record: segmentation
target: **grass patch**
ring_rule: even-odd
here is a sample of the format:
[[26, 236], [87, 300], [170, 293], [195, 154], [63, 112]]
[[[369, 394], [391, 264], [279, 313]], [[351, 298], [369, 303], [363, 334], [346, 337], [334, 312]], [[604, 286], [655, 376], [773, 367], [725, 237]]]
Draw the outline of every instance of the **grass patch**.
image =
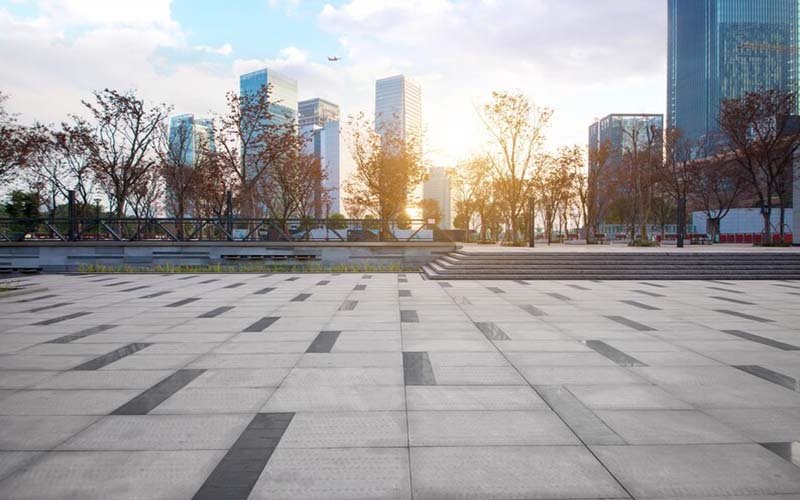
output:
[[373, 264], [337, 264], [325, 265], [318, 263], [288, 264], [262, 263], [222, 264], [218, 263], [209, 265], [174, 265], [170, 264], [149, 266], [113, 265], [93, 264], [83, 264], [78, 267], [78, 272], [95, 274], [108, 273], [167, 273], [172, 274], [217, 273], [372, 273], [419, 272], [419, 266], [412, 265], [396, 264], [377, 265]]

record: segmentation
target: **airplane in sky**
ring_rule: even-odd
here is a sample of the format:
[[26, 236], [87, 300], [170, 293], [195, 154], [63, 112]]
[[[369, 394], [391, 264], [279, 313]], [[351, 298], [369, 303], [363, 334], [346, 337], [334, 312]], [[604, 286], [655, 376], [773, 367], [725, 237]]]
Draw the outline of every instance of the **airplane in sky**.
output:
[[330, 56], [326, 59], [328, 59], [328, 61], [333, 62], [339, 61], [342, 59], [337, 56]]

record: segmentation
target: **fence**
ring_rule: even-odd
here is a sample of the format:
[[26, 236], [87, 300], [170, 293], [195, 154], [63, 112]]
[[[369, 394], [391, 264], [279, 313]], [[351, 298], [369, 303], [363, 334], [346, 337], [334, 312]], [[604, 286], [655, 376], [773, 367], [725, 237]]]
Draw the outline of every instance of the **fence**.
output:
[[332, 219], [319, 219], [309, 218], [284, 220], [271, 218], [156, 218], [72, 217], [60, 218], [43, 217], [39, 218], [0, 218], [0, 242], [43, 241], [163, 241], [167, 242], [220, 241], [308, 242], [315, 241], [367, 242], [372, 241], [434, 241], [434, 233], [439, 233], [438, 228], [424, 220]]

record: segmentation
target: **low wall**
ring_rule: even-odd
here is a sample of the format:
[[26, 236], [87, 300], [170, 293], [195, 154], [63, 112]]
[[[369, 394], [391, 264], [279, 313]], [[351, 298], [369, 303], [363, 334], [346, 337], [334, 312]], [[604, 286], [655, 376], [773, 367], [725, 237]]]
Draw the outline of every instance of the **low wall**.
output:
[[338, 264], [387, 266], [420, 266], [456, 249], [455, 243], [429, 242], [322, 242], [288, 243], [236, 242], [140, 242], [25, 242], [0, 244], [0, 267], [40, 267], [47, 272], [76, 271], [85, 265], [122, 266], [148, 268], [158, 266], [180, 266], [235, 265], [240, 263], [301, 265], [311, 263], [329, 266]]

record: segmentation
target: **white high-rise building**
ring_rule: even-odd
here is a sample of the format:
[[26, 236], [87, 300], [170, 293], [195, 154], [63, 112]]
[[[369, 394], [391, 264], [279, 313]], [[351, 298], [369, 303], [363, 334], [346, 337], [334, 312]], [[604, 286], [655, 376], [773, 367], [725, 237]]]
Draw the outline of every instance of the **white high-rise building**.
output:
[[317, 203], [315, 217], [325, 217], [334, 213], [341, 213], [340, 190], [340, 136], [339, 107], [335, 104], [320, 98], [315, 98], [298, 102], [299, 113], [300, 133], [307, 138], [306, 147], [306, 154], [313, 154], [319, 159], [321, 167], [326, 173], [326, 179], [323, 186], [328, 192], [328, 204]]
[[375, 98], [375, 127], [378, 132], [384, 131], [391, 127], [397, 129], [403, 138], [414, 136], [420, 137], [422, 131], [422, 104], [421, 87], [417, 82], [403, 75], [398, 75], [377, 80]]
[[447, 169], [443, 167], [431, 167], [429, 170], [429, 178], [423, 185], [423, 199], [432, 199], [438, 202], [441, 215], [441, 219], [438, 224], [439, 229], [452, 229], [451, 200], [451, 192], [450, 179], [447, 173]]

